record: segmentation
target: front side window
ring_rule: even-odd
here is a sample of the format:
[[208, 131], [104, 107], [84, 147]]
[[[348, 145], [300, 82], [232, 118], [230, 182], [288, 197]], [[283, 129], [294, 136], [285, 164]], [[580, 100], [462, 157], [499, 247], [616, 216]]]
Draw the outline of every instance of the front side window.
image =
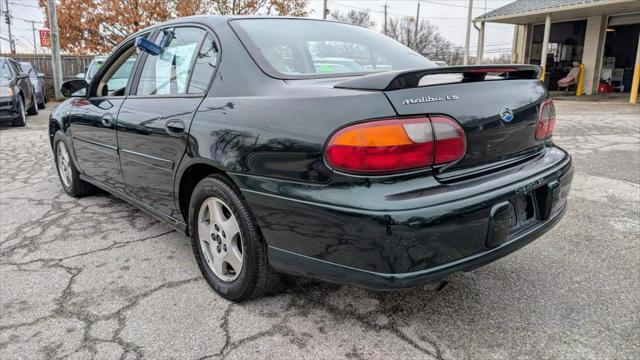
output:
[[20, 66], [17, 62], [11, 60], [10, 63], [13, 67], [14, 70], [16, 74], [21, 74], [19, 73], [24, 72]]
[[9, 63], [5, 60], [0, 60], [0, 78], [5, 79], [11, 79], [13, 76], [10, 67]]
[[132, 47], [128, 49], [114, 61], [106, 71], [99, 81], [97, 92], [97, 96], [125, 96], [125, 91], [132, 77], [133, 70], [135, 66], [136, 60], [138, 55], [135, 47]]
[[[198, 48], [202, 39], [205, 35], [205, 31], [198, 28], [183, 27], [174, 29], [172, 38], [160, 54], [155, 56], [149, 55], [146, 60], [141, 74], [137, 90], [136, 95], [146, 96], [151, 95], [174, 95], [187, 94], [191, 77], [190, 69], [195, 56], [199, 55]], [[158, 36], [162, 36], [161, 32]]]
[[107, 75], [102, 80], [106, 80], [106, 94], [103, 89], [102, 95], [118, 96], [123, 96], [131, 77], [131, 73], [133, 72], [133, 68], [136, 62], [138, 55], [134, 50], [132, 53], [125, 57], [124, 62], [122, 59], [118, 59], [121, 63], [117, 65], [117, 69], [112, 73]]
[[282, 78], [314, 77], [335, 74], [362, 74], [374, 72], [436, 67], [433, 63], [419, 54], [396, 41], [374, 31], [351, 25], [339, 23], [297, 19], [240, 19], [232, 21], [231, 25], [260, 67], [271, 76]]

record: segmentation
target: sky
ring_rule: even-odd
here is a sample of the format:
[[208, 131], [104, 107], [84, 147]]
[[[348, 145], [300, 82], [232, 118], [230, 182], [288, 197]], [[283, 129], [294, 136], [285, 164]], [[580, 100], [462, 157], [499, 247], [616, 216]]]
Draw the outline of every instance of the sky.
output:
[[[465, 41], [468, 0], [420, 0], [420, 18], [425, 19], [438, 26], [442, 35], [457, 45], [463, 46]], [[34, 20], [38, 22], [34, 26], [38, 29], [44, 26], [44, 12], [38, 7], [38, 0], [8, 0], [10, 9], [13, 17], [12, 32], [16, 39], [16, 47], [19, 53], [33, 53], [34, 49], [31, 23], [25, 20]], [[418, 0], [328, 0], [328, 8], [332, 11], [347, 11], [351, 9], [361, 10], [368, 9], [371, 13], [379, 30], [383, 27], [383, 7], [386, 3], [389, 18], [401, 16], [415, 17]], [[513, 35], [513, 26], [505, 24], [487, 24], [485, 38], [485, 56], [489, 57], [510, 52]], [[491, 10], [502, 6], [514, 0], [474, 0], [473, 9], [473, 18]], [[310, 18], [322, 18], [322, 12], [323, 0], [309, 0]], [[476, 53], [477, 31], [472, 28], [470, 50], [472, 56]], [[3, 16], [0, 25], [0, 38], [7, 38], [7, 27]], [[0, 39], [0, 49], [3, 53], [8, 52], [9, 45], [7, 41]], [[0, 7], [5, 10], [5, 0], [0, 0]], [[47, 51], [38, 47], [38, 52]]]

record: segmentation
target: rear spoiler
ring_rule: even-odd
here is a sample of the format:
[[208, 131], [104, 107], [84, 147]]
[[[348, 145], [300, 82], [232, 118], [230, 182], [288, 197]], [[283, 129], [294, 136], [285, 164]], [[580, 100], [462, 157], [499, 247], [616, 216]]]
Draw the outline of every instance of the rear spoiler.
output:
[[385, 91], [419, 87], [420, 80], [425, 76], [429, 75], [444, 74], [462, 74], [462, 82], [483, 81], [487, 74], [496, 74], [500, 76], [504, 79], [539, 79], [541, 74], [541, 67], [537, 65], [474, 65], [469, 66], [433, 67], [433, 68], [385, 72], [366, 75], [338, 83], [333, 87], [338, 88], [360, 90], [374, 90]]

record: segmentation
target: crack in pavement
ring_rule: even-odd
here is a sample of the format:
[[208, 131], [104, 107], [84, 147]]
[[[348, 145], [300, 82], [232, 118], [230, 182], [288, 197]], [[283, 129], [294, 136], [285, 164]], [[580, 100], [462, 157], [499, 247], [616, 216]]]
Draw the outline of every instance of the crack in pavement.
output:
[[[434, 358], [439, 360], [465, 358], [556, 358], [568, 353], [578, 358], [635, 358], [640, 318], [635, 290], [640, 289], [640, 281], [627, 274], [640, 267], [638, 231], [638, 193], [638, 152], [631, 151], [637, 143], [630, 134], [640, 134], [636, 110], [624, 108], [614, 119], [601, 119], [601, 105], [580, 104], [564, 122], [562, 104], [558, 104], [558, 143], [575, 151], [576, 171], [569, 212], [554, 230], [517, 253], [471, 273], [454, 275], [450, 286], [437, 293], [426, 288], [381, 293], [286, 276], [280, 293], [236, 305], [216, 296], [200, 276], [188, 239], [128, 204], [104, 194], [74, 200], [63, 193], [55, 171], [46, 127], [31, 123], [25, 128], [0, 130], [0, 336], [0, 358], [103, 358], [134, 359], [159, 358], [221, 359], [242, 358]], [[345, 229], [327, 229], [327, 236], [349, 237]], [[614, 166], [618, 162], [632, 168], [623, 170]]]

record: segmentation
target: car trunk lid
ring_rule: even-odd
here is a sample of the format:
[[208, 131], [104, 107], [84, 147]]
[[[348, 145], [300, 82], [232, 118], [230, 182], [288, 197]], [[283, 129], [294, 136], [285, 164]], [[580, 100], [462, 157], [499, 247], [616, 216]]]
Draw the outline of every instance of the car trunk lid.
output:
[[480, 67], [476, 66], [429, 69], [403, 72], [374, 74], [337, 83], [334, 87], [358, 90], [383, 91], [399, 116], [445, 115], [454, 119], [461, 125], [465, 133], [467, 145], [465, 156], [456, 162], [437, 167], [435, 172], [440, 180], [451, 180], [471, 176], [521, 161], [539, 152], [544, 147], [544, 140], [536, 140], [535, 135], [540, 103], [548, 97], [546, 89], [538, 79], [539, 69], [534, 66], [507, 66]]

